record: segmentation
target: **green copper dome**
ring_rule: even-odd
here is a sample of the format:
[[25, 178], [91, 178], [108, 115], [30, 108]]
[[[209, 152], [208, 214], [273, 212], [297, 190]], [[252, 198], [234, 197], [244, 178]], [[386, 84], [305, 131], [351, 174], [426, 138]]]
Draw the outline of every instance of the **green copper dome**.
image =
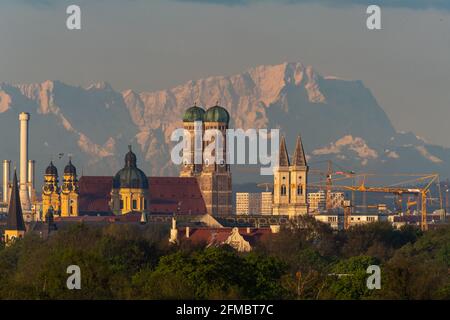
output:
[[45, 175], [49, 175], [58, 176], [58, 172], [56, 167], [54, 165], [52, 161], [51, 161], [49, 165], [46, 169], [45, 171]]
[[193, 106], [186, 110], [183, 117], [183, 122], [189, 122], [202, 121], [204, 120], [205, 110], [202, 108], [197, 106]]
[[230, 119], [230, 115], [226, 109], [220, 106], [214, 106], [210, 108], [206, 111], [206, 113], [204, 119], [205, 122], [219, 122], [228, 123]]
[[113, 189], [127, 188], [144, 189], [149, 189], [148, 179], [144, 172], [137, 167], [137, 163], [136, 156], [132, 151], [130, 145], [129, 150], [125, 157], [125, 166], [117, 173], [113, 179]]

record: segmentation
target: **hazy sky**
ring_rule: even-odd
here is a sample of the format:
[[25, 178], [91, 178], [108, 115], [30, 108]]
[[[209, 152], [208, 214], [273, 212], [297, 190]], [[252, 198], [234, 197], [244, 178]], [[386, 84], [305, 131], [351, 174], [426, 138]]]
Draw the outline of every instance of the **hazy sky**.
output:
[[[0, 81], [16, 83], [40, 82], [48, 79], [59, 80], [76, 85], [86, 85], [94, 81], [106, 80], [117, 90], [131, 88], [138, 91], [149, 91], [168, 88], [186, 81], [212, 75], [230, 75], [261, 64], [276, 64], [288, 61], [311, 65], [322, 74], [362, 80], [371, 90], [398, 130], [412, 131], [433, 143], [450, 146], [450, 130], [448, 124], [450, 117], [450, 0], [385, 0], [372, 2], [382, 6], [382, 31], [370, 31], [366, 29], [366, 0], [325, 1], [289, 0], [282, 1], [220, 0], [173, 1], [117, 0], [80, 1], [32, 0], [0, 0]], [[70, 4], [79, 4], [82, 10], [82, 31], [70, 31], [66, 29], [66, 7]]]

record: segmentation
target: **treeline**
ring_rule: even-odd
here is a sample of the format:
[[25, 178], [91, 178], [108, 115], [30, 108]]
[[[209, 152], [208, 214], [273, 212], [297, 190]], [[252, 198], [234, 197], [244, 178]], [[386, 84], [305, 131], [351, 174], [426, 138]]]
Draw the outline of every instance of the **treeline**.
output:
[[[0, 249], [0, 299], [450, 299], [450, 228], [446, 227], [423, 234], [415, 227], [407, 226], [400, 230], [394, 230], [389, 223], [376, 223], [355, 227], [346, 232], [335, 233], [326, 225], [306, 216], [279, 233], [268, 236], [250, 253], [238, 253], [229, 247], [207, 248], [203, 245], [195, 246], [185, 242], [175, 247], [168, 244], [168, 230], [166, 226], [150, 225], [143, 226], [114, 224], [102, 227], [79, 224], [60, 230], [46, 241], [30, 234], [10, 247]], [[381, 290], [369, 290], [366, 285], [367, 267], [374, 264], [381, 266]], [[78, 265], [81, 270], [81, 290], [68, 290], [66, 284], [67, 276], [66, 270], [69, 265]]]

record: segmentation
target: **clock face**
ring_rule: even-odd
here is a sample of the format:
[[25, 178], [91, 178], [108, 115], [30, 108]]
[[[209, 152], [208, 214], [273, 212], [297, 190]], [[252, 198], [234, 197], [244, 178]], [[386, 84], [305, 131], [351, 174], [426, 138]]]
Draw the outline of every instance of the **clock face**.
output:
[[46, 185], [43, 187], [43, 191], [46, 193], [50, 193], [53, 192], [54, 188], [54, 186], [52, 185]]
[[64, 184], [62, 188], [63, 191], [65, 192], [69, 192], [73, 190], [73, 186], [70, 184]]

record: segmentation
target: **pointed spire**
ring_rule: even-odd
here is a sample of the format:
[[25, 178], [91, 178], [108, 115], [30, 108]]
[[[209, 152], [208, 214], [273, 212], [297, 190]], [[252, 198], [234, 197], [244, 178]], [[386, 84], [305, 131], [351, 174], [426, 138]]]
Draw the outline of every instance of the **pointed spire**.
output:
[[301, 138], [300, 135], [297, 138], [295, 150], [293, 160], [292, 166], [305, 166], [307, 165], [306, 158], [305, 156]]
[[147, 218], [147, 214], [143, 211], [141, 214], [140, 223], [142, 224], [146, 224], [148, 222]]
[[286, 144], [284, 136], [282, 136], [281, 139], [280, 147], [279, 152], [279, 161], [278, 166], [281, 167], [285, 167], [290, 165], [289, 162], [289, 158], [286, 146]]
[[14, 170], [13, 186], [12, 187], [10, 201], [8, 211], [6, 230], [11, 230], [26, 231], [24, 222], [23, 217], [21, 204], [20, 200], [18, 184], [16, 170]]

